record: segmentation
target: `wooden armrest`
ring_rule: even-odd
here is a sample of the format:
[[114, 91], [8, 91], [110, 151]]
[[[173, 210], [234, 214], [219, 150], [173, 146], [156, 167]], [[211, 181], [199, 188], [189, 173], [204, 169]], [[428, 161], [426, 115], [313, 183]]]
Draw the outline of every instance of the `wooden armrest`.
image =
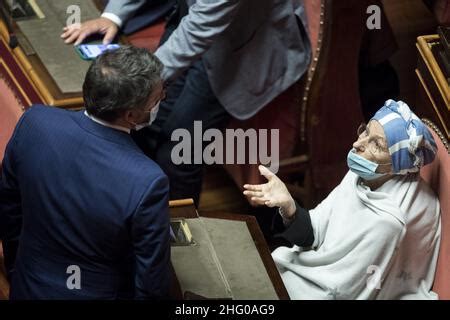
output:
[[194, 205], [194, 200], [192, 199], [181, 199], [179, 200], [175, 200], [169, 201], [169, 207], [172, 208], [187, 206]]

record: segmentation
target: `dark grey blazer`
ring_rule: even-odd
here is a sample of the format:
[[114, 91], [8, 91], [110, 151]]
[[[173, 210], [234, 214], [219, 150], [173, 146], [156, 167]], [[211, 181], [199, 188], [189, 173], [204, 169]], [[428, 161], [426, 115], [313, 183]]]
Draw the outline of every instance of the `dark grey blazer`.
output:
[[[190, 6], [189, 13], [165, 44], [157, 50], [156, 55], [165, 64], [164, 79], [171, 79], [190, 66], [193, 62], [202, 57], [214, 92], [227, 111], [238, 119], [248, 119], [297, 81], [306, 70], [311, 58], [311, 50], [306, 31], [306, 21], [303, 7], [300, 0], [186, 0]], [[147, 0], [111, 0], [104, 11], [116, 15], [123, 21], [129, 19]]]

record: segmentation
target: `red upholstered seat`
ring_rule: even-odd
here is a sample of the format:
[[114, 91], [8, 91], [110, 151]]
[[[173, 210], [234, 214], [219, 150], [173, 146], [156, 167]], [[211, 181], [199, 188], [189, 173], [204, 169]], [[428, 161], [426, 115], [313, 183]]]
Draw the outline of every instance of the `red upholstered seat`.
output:
[[153, 25], [135, 33], [129, 36], [128, 37], [128, 41], [132, 44], [137, 47], [146, 48], [153, 52], [157, 50], [161, 37], [164, 32], [165, 28], [165, 21], [163, 18], [161, 21]]
[[0, 78], [0, 145], [0, 168], [1, 166], [1, 161], [3, 158], [5, 149], [8, 142], [18, 121], [21, 116], [23, 112], [22, 108], [19, 102], [4, 80]]
[[441, 208], [441, 218], [442, 224], [440, 249], [434, 285], [433, 290], [438, 293], [440, 299], [450, 300], [450, 155], [449, 146], [444, 137], [439, 131], [431, 122], [427, 122], [438, 146], [437, 156], [433, 163], [424, 167], [421, 171], [421, 176], [428, 182], [439, 197]]

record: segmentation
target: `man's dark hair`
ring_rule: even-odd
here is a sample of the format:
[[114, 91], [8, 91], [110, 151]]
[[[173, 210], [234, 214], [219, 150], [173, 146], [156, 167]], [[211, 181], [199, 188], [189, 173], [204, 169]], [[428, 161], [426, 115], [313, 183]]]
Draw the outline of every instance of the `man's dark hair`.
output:
[[146, 107], [149, 99], [158, 84], [161, 80], [161, 74], [163, 66], [159, 59], [147, 50], [131, 46], [125, 46], [118, 49], [107, 52], [97, 58], [88, 69], [83, 86], [83, 93], [85, 106], [88, 113], [106, 121], [113, 121], [117, 119], [121, 111]]

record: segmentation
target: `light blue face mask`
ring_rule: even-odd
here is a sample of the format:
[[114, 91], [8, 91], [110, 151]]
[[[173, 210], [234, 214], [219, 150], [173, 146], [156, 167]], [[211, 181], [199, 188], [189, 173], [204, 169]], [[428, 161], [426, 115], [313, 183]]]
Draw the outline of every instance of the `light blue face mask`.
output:
[[142, 124], [138, 124], [135, 126], [135, 130], [138, 131], [151, 126], [156, 119], [158, 114], [161, 101], [160, 100], [150, 112], [150, 114], [149, 121]]
[[351, 149], [349, 153], [347, 158], [347, 162], [349, 169], [363, 179], [368, 181], [376, 179], [381, 177], [385, 175], [384, 173], [377, 173], [376, 171], [379, 165], [377, 163], [370, 161], [359, 155], [355, 151], [355, 149]]

